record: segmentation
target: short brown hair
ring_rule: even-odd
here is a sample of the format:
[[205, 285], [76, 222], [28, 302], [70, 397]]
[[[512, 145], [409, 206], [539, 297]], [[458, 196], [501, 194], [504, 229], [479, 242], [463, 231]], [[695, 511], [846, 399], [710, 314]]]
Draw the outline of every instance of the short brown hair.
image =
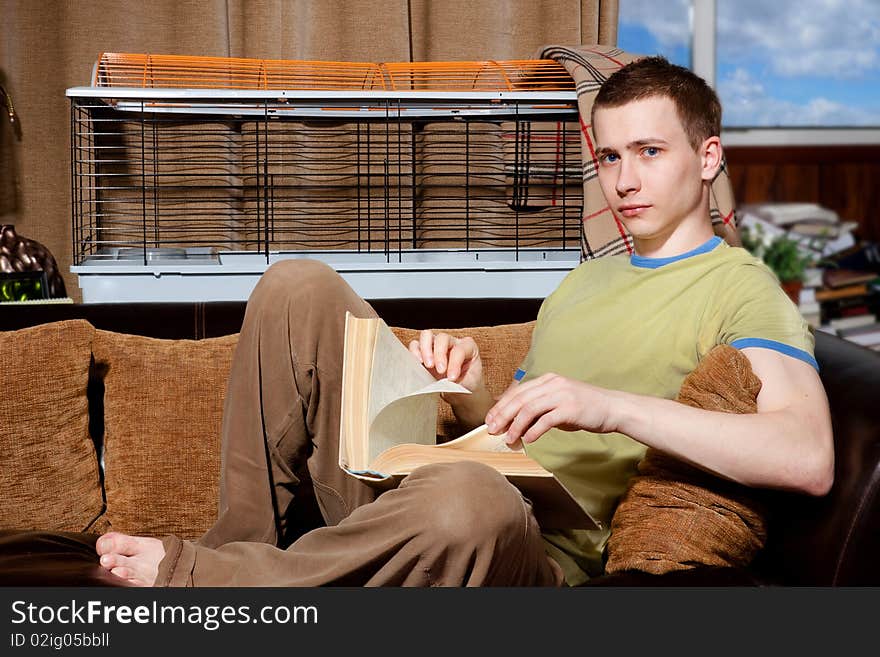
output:
[[674, 103], [679, 118], [690, 143], [695, 150], [709, 137], [720, 136], [722, 108], [717, 94], [703, 79], [688, 69], [671, 63], [662, 56], [652, 56], [639, 59], [624, 66], [609, 77], [602, 85], [593, 103], [591, 121], [593, 125], [596, 109], [618, 107], [639, 100], [654, 97], [667, 97]]

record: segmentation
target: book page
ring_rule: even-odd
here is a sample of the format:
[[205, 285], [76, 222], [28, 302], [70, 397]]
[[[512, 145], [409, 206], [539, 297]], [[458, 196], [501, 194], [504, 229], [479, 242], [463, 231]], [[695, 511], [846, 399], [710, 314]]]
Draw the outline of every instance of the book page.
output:
[[470, 393], [467, 389], [446, 379], [437, 380], [425, 369], [399, 340], [385, 323], [379, 319], [357, 318], [347, 312], [345, 343], [343, 358], [343, 378], [341, 406], [339, 463], [342, 468], [351, 471], [364, 470], [375, 455], [395, 444], [403, 443], [436, 444], [437, 396], [442, 392]]
[[351, 464], [356, 467], [364, 467], [367, 462], [368, 413], [369, 391], [368, 386], [375, 348], [377, 324], [373, 321], [354, 317], [350, 312], [346, 312], [343, 357], [342, 386], [340, 410], [340, 427], [339, 466], [347, 470]]
[[434, 377], [424, 368], [398, 339], [385, 323], [380, 321], [378, 325], [369, 387], [370, 393], [368, 421], [370, 426], [381, 411], [393, 401], [417, 392], [435, 383]]
[[420, 389], [390, 401], [377, 412], [370, 425], [368, 462], [372, 462], [381, 453], [398, 444], [407, 444], [436, 445], [437, 403], [437, 396], [442, 392], [469, 392], [466, 388], [447, 379], [435, 380], [429, 375], [431, 382]]
[[488, 465], [506, 476], [519, 475], [537, 477], [552, 477], [552, 475], [523, 452], [495, 452], [476, 450], [436, 449], [440, 446], [434, 445], [399, 444], [384, 452], [371, 464], [370, 471], [379, 474], [394, 476], [405, 475], [424, 465], [436, 463], [451, 463], [459, 461], [474, 461]]
[[516, 449], [510, 446], [505, 442], [506, 434], [502, 434], [494, 435], [489, 433], [487, 425], [483, 424], [460, 437], [437, 446], [440, 448], [489, 452], [504, 453], [524, 453], [521, 442], [518, 442]]
[[436, 443], [437, 396], [441, 392], [470, 392], [462, 386], [444, 379], [438, 381], [423, 367], [393, 333], [384, 322], [380, 321], [378, 327], [371, 374], [368, 422], [369, 426], [369, 446], [367, 462], [389, 447], [401, 443], [432, 444]]

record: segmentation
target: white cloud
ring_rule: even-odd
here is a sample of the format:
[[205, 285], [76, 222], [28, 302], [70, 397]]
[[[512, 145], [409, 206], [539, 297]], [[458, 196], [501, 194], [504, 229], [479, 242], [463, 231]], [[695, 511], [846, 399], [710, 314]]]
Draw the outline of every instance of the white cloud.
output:
[[854, 51], [844, 48], [833, 50], [817, 50], [801, 52], [797, 58], [789, 55], [781, 55], [774, 58], [772, 70], [782, 76], [789, 77], [821, 75], [822, 76], [851, 78], [856, 77], [865, 72], [878, 69], [878, 53], [874, 51]]
[[[734, 63], [757, 57], [764, 59], [768, 71], [785, 77], [816, 76], [858, 78], [866, 73], [880, 71], [880, 0], [717, 0], [717, 17], [719, 60]], [[662, 48], [691, 45], [689, 15], [691, 0], [620, 0], [620, 22], [642, 25], [656, 38]]]
[[717, 13], [719, 60], [734, 62], [757, 56], [765, 59], [768, 69], [778, 75], [793, 77], [805, 75], [856, 78], [870, 71], [876, 72], [880, 66], [880, 3], [875, 0], [719, 0]]
[[749, 72], [741, 68], [737, 68], [722, 84], [726, 93], [734, 97], [747, 99], [764, 96], [764, 88], [762, 84], [750, 76]]
[[718, 83], [718, 89], [724, 108], [724, 125], [757, 127], [788, 126], [863, 126], [876, 125], [876, 113], [862, 108], [852, 107], [830, 100], [821, 96], [816, 96], [804, 103], [798, 103], [774, 97], [768, 94], [764, 86], [745, 70], [740, 68]]
[[[722, 70], [735, 70], [717, 83], [725, 113], [725, 126], [876, 126], [880, 112], [880, 97], [877, 82], [880, 77], [880, 0], [717, 0], [718, 62]], [[690, 0], [620, 0], [620, 22], [644, 26], [664, 48], [690, 45]], [[826, 92], [823, 81], [836, 81]], [[788, 95], [794, 89], [798, 99], [793, 99]]]
[[654, 0], [621, 0], [619, 10], [619, 22], [644, 26], [658, 41], [662, 47], [689, 46], [691, 41], [689, 11], [690, 13], [691, 0], [665, 0], [661, 3]]

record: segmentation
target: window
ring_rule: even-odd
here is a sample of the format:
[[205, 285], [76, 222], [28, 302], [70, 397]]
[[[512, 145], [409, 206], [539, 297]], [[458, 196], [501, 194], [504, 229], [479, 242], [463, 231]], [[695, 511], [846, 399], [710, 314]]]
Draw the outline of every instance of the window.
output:
[[665, 56], [669, 61], [682, 66], [690, 67], [692, 58], [691, 0], [670, 0], [661, 3], [654, 0], [619, 0], [619, 9], [618, 46], [627, 51], [642, 54], [657, 54]]
[[628, 51], [647, 54], [661, 54], [677, 64], [688, 65], [716, 87], [724, 107], [725, 142], [729, 144], [808, 143], [880, 143], [880, 47], [880, 3], [872, 0], [679, 0], [658, 3], [647, 0], [620, 0], [619, 46]]

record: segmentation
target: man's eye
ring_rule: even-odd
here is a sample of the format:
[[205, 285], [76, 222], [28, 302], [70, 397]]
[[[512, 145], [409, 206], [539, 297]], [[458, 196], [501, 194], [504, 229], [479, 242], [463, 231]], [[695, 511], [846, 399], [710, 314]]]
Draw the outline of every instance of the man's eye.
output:
[[615, 163], [619, 159], [617, 155], [612, 153], [601, 156], [600, 161], [607, 164], [611, 164]]
[[654, 157], [658, 155], [659, 155], [660, 151], [658, 148], [654, 147], [646, 147], [643, 151], [643, 153], [649, 157]]

